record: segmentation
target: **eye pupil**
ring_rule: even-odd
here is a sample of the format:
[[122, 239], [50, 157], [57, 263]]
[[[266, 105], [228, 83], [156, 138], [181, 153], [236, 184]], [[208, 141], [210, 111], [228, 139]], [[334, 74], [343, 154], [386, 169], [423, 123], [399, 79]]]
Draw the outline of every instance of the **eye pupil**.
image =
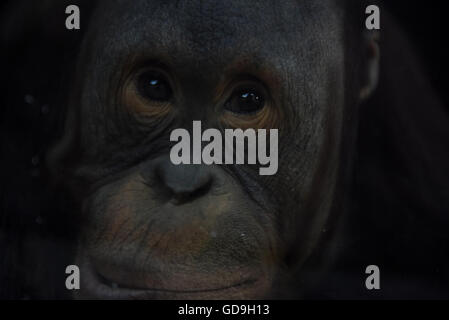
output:
[[170, 86], [163, 76], [157, 73], [151, 72], [141, 74], [138, 80], [137, 88], [140, 94], [145, 98], [155, 101], [167, 101], [171, 99], [172, 93]]
[[247, 103], [252, 103], [259, 104], [261, 99], [260, 96], [253, 92], [246, 92], [241, 95], [241, 98], [242, 102]]
[[240, 91], [235, 95], [232, 96], [226, 105], [226, 109], [232, 112], [236, 113], [245, 114], [249, 114], [254, 113], [260, 110], [264, 107], [265, 101], [264, 97], [255, 89], [245, 89]]

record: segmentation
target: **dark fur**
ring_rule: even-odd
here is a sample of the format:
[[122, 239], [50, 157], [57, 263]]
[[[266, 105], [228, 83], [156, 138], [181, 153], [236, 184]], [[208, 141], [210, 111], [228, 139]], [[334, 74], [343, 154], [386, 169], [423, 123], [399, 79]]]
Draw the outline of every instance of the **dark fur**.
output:
[[[353, 164], [354, 174], [351, 183], [340, 186], [346, 191], [351, 190], [349, 210], [331, 226], [335, 231], [322, 246], [299, 272], [295, 280], [306, 291], [283, 293], [288, 297], [351, 298], [449, 298], [449, 242], [447, 228], [449, 224], [449, 127], [448, 115], [415, 55], [415, 50], [390, 16], [384, 16], [381, 40], [382, 59], [379, 87], [372, 98], [360, 107], [356, 156], [348, 153], [347, 164]], [[64, 267], [73, 262], [73, 243], [79, 230], [71, 212], [78, 205], [60, 189], [53, 189], [53, 179], [43, 163], [50, 146], [62, 136], [65, 108], [77, 60], [78, 49], [85, 27], [79, 32], [68, 32], [63, 27], [65, 15], [61, 15], [67, 3], [48, 1], [23, 8], [23, 3], [6, 4], [2, 19], [2, 51], [3, 88], [8, 88], [1, 100], [1, 159], [2, 171], [0, 225], [0, 251], [4, 257], [0, 263], [0, 297], [9, 299], [32, 298], [61, 298], [68, 297], [64, 286]], [[383, 291], [367, 292], [364, 288], [364, 269], [369, 263], [381, 266]], [[347, 51], [355, 55], [362, 53], [356, 45], [353, 24], [357, 21], [362, 25], [362, 15], [351, 14], [355, 21], [348, 21]], [[92, 5], [90, 1], [81, 2], [83, 24], [87, 19]], [[35, 96], [35, 102], [28, 106], [23, 100], [26, 93]], [[332, 267], [316, 276], [316, 270], [329, 263], [333, 259]], [[357, 64], [347, 70], [353, 79], [357, 79]], [[40, 164], [32, 164], [32, 157], [40, 156]], [[50, 112], [42, 115], [42, 107], [48, 104]], [[16, 23], [19, 16], [29, 17], [23, 23]], [[349, 128], [346, 137], [351, 140], [353, 128]]]

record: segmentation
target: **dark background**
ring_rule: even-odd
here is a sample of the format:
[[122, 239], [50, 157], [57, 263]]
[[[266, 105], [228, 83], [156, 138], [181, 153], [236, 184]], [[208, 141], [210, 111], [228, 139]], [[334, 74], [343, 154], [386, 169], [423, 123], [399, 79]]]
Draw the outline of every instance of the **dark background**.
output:
[[447, 80], [449, 69], [449, 65], [448, 61], [449, 55], [449, 47], [448, 43], [449, 35], [449, 28], [447, 22], [447, 3], [442, 1], [418, 1], [394, 0], [385, 2], [385, 5], [399, 20], [413, 42], [422, 58], [424, 65], [427, 66], [434, 85], [443, 96], [447, 107], [449, 100], [449, 83]]
[[[449, 54], [449, 46], [448, 42], [449, 36], [449, 28], [447, 24], [447, 3], [443, 1], [429, 1], [391, 0], [384, 4], [400, 21], [414, 43], [423, 58], [424, 63], [429, 67], [429, 71], [435, 86], [444, 96], [447, 105], [449, 101], [449, 87], [447, 77], [449, 70], [449, 64], [448, 60]], [[0, 2], [0, 11], [13, 1], [8, 0]]]
[[[43, 265], [34, 264], [37, 259], [27, 257], [25, 252], [30, 252], [37, 257], [47, 257], [49, 261], [61, 258], [55, 257], [55, 253], [60, 251], [60, 241], [70, 229], [64, 216], [58, 209], [70, 207], [67, 202], [56, 203], [56, 197], [44, 187], [48, 185], [48, 177], [42, 165], [48, 146], [58, 137], [62, 124], [62, 115], [58, 112], [59, 102], [65, 99], [60, 95], [69, 84], [70, 73], [64, 74], [59, 78], [50, 77], [52, 68], [57, 70], [61, 66], [73, 65], [76, 54], [78, 39], [82, 32], [67, 31], [63, 28], [66, 15], [64, 11], [66, 0], [57, 1], [59, 6], [56, 10], [56, 16], [45, 17], [46, 24], [27, 30], [32, 23], [19, 15], [13, 19], [13, 26], [8, 29], [15, 41], [17, 52], [10, 52], [8, 48], [0, 47], [1, 92], [0, 103], [0, 166], [2, 167], [0, 179], [0, 195], [1, 199], [0, 226], [16, 237], [6, 238], [0, 231], [0, 297], [31, 298], [42, 296], [52, 296], [53, 292], [34, 292], [31, 283], [33, 279], [46, 278], [57, 283], [63, 283], [64, 274], [60, 272], [65, 264]], [[416, 2], [403, 0], [390, 0], [383, 5], [398, 18], [414, 45], [422, 63], [431, 77], [433, 85], [445, 102], [445, 109], [449, 112], [449, 86], [446, 77], [449, 71], [449, 56], [447, 16], [446, 6], [443, 1]], [[376, 136], [368, 145], [373, 145], [379, 141], [391, 141], [391, 136], [387, 135], [384, 140]], [[7, 260], [18, 260], [22, 262], [17, 266], [9, 266], [1, 263]], [[4, 17], [2, 9], [14, 1], [2, 1], [0, 5], [0, 17]], [[399, 161], [399, 165], [390, 168], [392, 173], [405, 164]], [[385, 148], [379, 150], [379, 154], [389, 154], [391, 150]], [[34, 101], [23, 101], [28, 94], [34, 97]], [[81, 15], [82, 23], [87, 19], [81, 6]], [[43, 14], [33, 8], [33, 13], [39, 17]], [[14, 32], [24, 37], [19, 39], [14, 38]], [[36, 0], [24, 1], [33, 4], [41, 3]], [[40, 240], [48, 244], [46, 249], [41, 245]], [[361, 197], [369, 207], [368, 198]], [[417, 182], [416, 190], [424, 185]], [[48, 36], [54, 29], [59, 32]], [[435, 231], [433, 224], [428, 230]], [[22, 284], [21, 288], [16, 287], [18, 282]], [[62, 278], [54, 278], [57, 273]], [[369, 150], [371, 155], [375, 151]], [[27, 241], [20, 241], [27, 237]]]

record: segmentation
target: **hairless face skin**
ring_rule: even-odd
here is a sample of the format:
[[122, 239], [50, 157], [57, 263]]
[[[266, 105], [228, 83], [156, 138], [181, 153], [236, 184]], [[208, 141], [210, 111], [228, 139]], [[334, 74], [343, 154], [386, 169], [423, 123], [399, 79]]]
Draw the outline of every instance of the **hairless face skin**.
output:
[[[51, 168], [72, 185], [73, 194], [82, 204], [78, 213], [81, 223], [77, 259], [82, 275], [77, 298], [179, 298], [183, 299], [268, 298], [290, 295], [289, 281], [320, 244], [342, 196], [339, 186], [348, 174], [347, 158], [351, 155], [356, 108], [360, 96], [375, 87], [375, 78], [367, 73], [376, 71], [376, 54], [356, 59], [348, 55], [344, 5], [335, 0], [275, 1], [132, 1], [101, 1], [90, 22], [82, 47], [67, 115], [65, 134], [49, 156]], [[170, 132], [178, 127], [191, 131], [193, 121], [200, 121], [203, 128], [279, 129], [279, 168], [274, 176], [260, 176], [255, 165], [173, 165], [170, 160]], [[361, 52], [376, 44], [371, 38], [359, 36], [353, 38]], [[357, 72], [348, 72], [348, 65], [358, 66]], [[247, 96], [254, 97], [252, 101], [242, 101]]]
[[[447, 105], [446, 57], [444, 11], [439, 3], [412, 5], [406, 1], [352, 0], [7, 0], [0, 2], [0, 66], [3, 91], [0, 98], [0, 300], [5, 299], [362, 299], [449, 299], [449, 115]], [[185, 303], [179, 312], [189, 313]]]

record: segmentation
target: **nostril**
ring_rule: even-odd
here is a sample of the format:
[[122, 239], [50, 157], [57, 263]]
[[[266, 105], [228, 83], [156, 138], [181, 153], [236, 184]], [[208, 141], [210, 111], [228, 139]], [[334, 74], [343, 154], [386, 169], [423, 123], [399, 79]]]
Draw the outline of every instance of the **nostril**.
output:
[[177, 205], [180, 205], [186, 203], [191, 202], [206, 195], [209, 191], [211, 187], [212, 183], [212, 179], [209, 179], [207, 182], [200, 187], [192, 191], [176, 191], [172, 190], [172, 202]]
[[193, 201], [204, 196], [210, 191], [214, 179], [209, 167], [200, 165], [174, 165], [166, 161], [162, 161], [154, 169], [154, 183], [153, 190], [157, 189], [160, 199], [164, 202], [170, 201], [175, 204], [178, 205]]
[[151, 188], [154, 189], [158, 195], [160, 201], [164, 203], [165, 202], [167, 202], [174, 197], [174, 193], [166, 184], [162, 175], [161, 170], [155, 170], [154, 179], [155, 184], [156, 185]]

